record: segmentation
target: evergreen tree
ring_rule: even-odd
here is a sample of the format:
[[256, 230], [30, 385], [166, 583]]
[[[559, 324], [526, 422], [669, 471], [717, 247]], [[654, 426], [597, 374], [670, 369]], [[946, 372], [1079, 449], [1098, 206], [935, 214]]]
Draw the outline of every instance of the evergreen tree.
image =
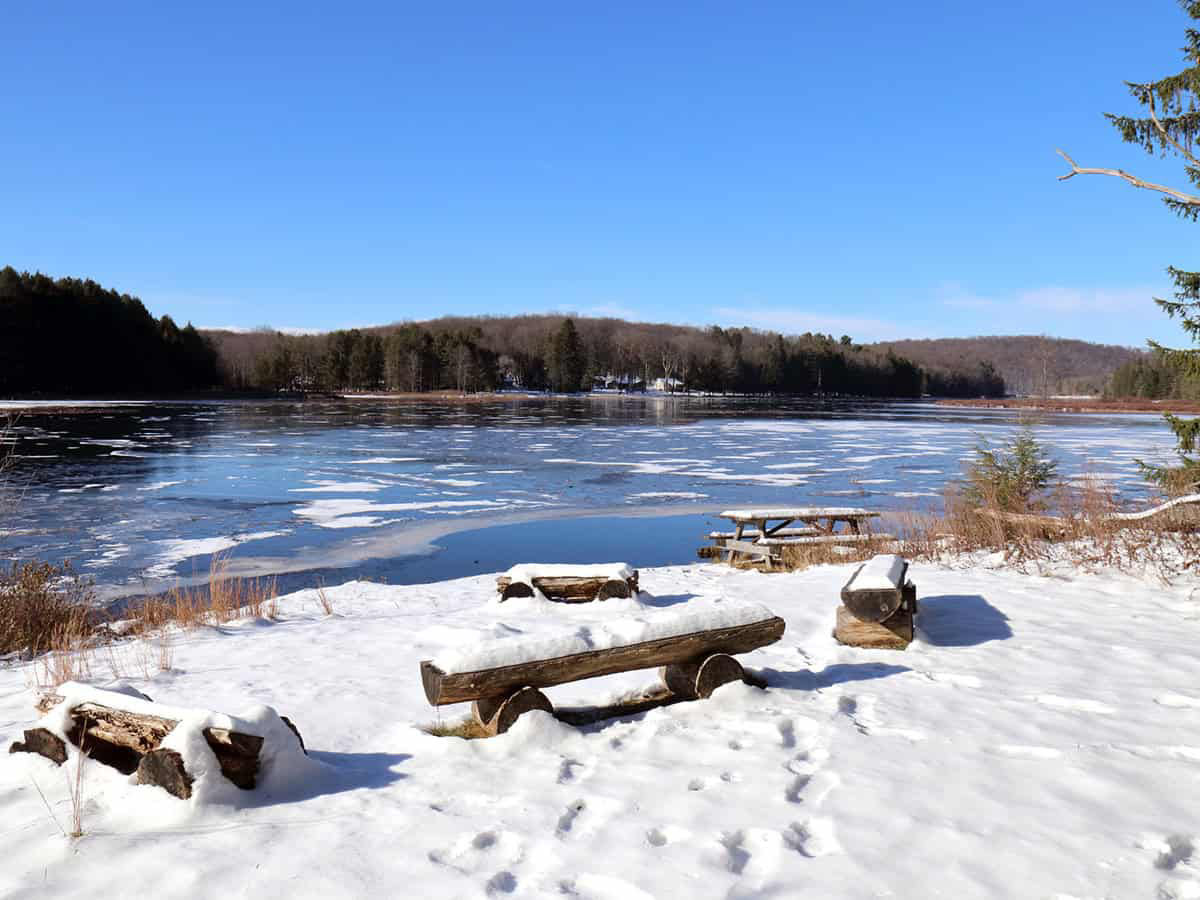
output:
[[586, 359], [583, 345], [573, 320], [569, 317], [564, 319], [552, 339], [547, 367], [551, 386], [556, 392], [575, 392], [580, 391], [586, 367]]
[[[1200, 28], [1188, 27], [1183, 52], [1185, 69], [1151, 82], [1126, 82], [1131, 94], [1146, 112], [1142, 118], [1105, 113], [1127, 143], [1138, 145], [1150, 154], [1173, 155], [1182, 160], [1188, 181], [1200, 188], [1200, 107]], [[1166, 269], [1176, 288], [1173, 300], [1154, 299], [1172, 320], [1178, 318], [1184, 331], [1197, 346], [1186, 349], [1166, 348], [1150, 340], [1150, 346], [1168, 362], [1188, 375], [1200, 375], [1200, 272], [1187, 271], [1171, 266]], [[1177, 438], [1181, 465], [1177, 468], [1146, 467], [1150, 475], [1169, 488], [1186, 491], [1200, 486], [1200, 455], [1196, 455], [1200, 437], [1200, 418], [1187, 419], [1168, 413], [1164, 415]], [[1098, 174], [1118, 177], [1137, 187], [1163, 194], [1163, 202], [1180, 217], [1195, 222], [1200, 218], [1200, 195], [1149, 182], [1116, 168], [1080, 168], [1071, 158], [1060, 150], [1072, 170], [1059, 178], [1065, 180], [1079, 174]], [[1200, 0], [1180, 0], [1180, 5], [1193, 22], [1200, 21]]]

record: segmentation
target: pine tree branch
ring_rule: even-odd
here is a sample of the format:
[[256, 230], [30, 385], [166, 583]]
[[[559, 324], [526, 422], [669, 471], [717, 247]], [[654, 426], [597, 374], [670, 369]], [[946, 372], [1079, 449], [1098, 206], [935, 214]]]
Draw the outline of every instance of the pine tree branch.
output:
[[1101, 168], [1087, 168], [1079, 167], [1069, 155], [1059, 149], [1055, 151], [1064, 158], [1071, 167], [1072, 171], [1057, 178], [1062, 181], [1080, 174], [1086, 175], [1095, 174], [1119, 177], [1125, 180], [1134, 186], [1162, 193], [1174, 198], [1184, 205], [1200, 206], [1200, 196], [1190, 195], [1169, 187], [1145, 181], [1131, 174], [1119, 169]]
[[1148, 108], [1152, 122], [1164, 141], [1168, 143], [1178, 152], [1188, 160], [1197, 166], [1200, 166], [1200, 160], [1171, 136], [1157, 117], [1156, 112], [1153, 92], [1148, 90]]

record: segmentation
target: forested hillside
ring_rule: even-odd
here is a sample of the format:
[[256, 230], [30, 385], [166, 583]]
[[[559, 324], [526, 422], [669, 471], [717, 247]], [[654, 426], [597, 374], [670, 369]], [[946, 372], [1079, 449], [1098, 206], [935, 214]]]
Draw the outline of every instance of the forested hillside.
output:
[[983, 363], [990, 363], [1002, 377], [1009, 391], [1018, 394], [1099, 394], [1104, 391], [1113, 372], [1123, 365], [1144, 357], [1146, 352], [1129, 347], [1095, 344], [1079, 340], [1023, 335], [892, 341], [873, 345], [880, 350], [891, 350], [910, 359], [930, 372], [968, 371]]
[[851, 337], [814, 334], [791, 336], [745, 328], [701, 328], [664, 324], [633, 323], [611, 318], [573, 318], [556, 314], [508, 317], [459, 317], [319, 335], [293, 336], [268, 331], [213, 333], [228, 383], [237, 388], [320, 390], [485, 390], [505, 386], [534, 390], [574, 391], [601, 388], [658, 388], [753, 394], [807, 394], [912, 397], [928, 392], [952, 396], [1003, 395], [1004, 382], [984, 364], [927, 373], [904, 355], [855, 343]]
[[167, 316], [155, 320], [137, 298], [106, 289], [92, 281], [69, 278], [55, 279], [6, 267], [0, 270], [0, 395], [34, 392], [88, 394], [130, 392], [160, 392], [214, 387], [220, 384], [216, 352], [211, 343], [189, 324], [181, 329]]

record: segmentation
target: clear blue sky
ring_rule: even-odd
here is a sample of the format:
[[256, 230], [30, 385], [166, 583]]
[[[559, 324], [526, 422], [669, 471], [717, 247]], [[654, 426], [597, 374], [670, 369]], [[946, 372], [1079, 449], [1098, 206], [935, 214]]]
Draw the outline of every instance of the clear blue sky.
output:
[[1179, 183], [1182, 169], [1122, 144], [1100, 113], [1134, 109], [1122, 83], [1178, 70], [1185, 18], [1173, 0], [973, 3], [926, 0], [895, 4], [849, 0], [839, 3], [190, 4], [26, 3], [6, 6], [0, 72], [1, 265], [85, 277], [140, 296], [152, 311], [204, 326], [331, 328], [452, 314], [561, 310], [696, 324], [715, 323], [851, 334], [857, 339], [1035, 332], [1131, 345], [1151, 336], [1178, 344], [1182, 335], [1149, 301], [1167, 290], [1166, 264], [1196, 268], [1200, 227], [1179, 221], [1152, 195], [1099, 176], [1058, 183], [1060, 145], [1084, 165], [1120, 166]]

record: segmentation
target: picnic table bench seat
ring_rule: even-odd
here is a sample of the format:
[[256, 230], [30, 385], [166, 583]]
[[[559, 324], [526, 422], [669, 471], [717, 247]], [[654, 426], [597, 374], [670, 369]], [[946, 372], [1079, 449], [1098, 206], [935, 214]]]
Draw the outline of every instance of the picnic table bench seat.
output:
[[707, 698], [717, 686], [736, 680], [751, 680], [733, 656], [779, 641], [786, 627], [784, 620], [758, 603], [724, 601], [678, 612], [669, 610], [572, 629], [550, 637], [510, 637], [484, 642], [464, 650], [454, 650], [420, 663], [422, 683], [428, 701], [435, 706], [471, 701], [474, 718], [487, 734], [503, 733], [523, 713], [537, 708], [554, 713], [551, 702], [539, 689], [588, 678], [659, 666], [665, 687], [675, 699]]

